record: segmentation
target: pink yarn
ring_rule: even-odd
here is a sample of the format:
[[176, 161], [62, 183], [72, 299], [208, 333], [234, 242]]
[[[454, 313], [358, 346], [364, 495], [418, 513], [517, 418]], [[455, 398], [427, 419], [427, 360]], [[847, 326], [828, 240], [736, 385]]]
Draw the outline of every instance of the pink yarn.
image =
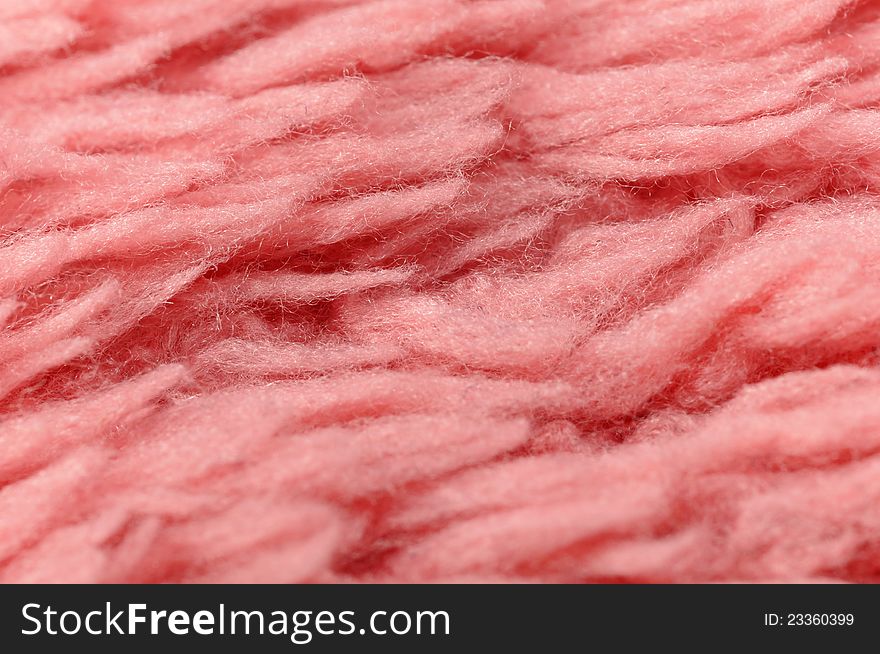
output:
[[0, 14], [0, 582], [31, 582], [880, 581], [880, 2], [842, 0], [3, 0]]

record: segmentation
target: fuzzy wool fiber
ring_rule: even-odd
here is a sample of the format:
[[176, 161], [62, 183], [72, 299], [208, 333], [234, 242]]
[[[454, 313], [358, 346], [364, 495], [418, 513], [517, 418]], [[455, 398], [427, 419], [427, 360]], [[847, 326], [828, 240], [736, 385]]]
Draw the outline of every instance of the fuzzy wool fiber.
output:
[[880, 582], [880, 1], [833, 0], [3, 0], [0, 4], [0, 582]]

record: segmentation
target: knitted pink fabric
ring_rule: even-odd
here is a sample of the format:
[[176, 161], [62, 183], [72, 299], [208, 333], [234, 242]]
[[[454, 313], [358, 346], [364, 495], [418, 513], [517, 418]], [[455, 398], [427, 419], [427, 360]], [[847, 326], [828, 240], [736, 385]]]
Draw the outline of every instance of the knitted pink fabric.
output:
[[5, 0], [0, 5], [0, 581], [103, 582], [432, 581], [880, 581], [880, 1], [828, 0]]

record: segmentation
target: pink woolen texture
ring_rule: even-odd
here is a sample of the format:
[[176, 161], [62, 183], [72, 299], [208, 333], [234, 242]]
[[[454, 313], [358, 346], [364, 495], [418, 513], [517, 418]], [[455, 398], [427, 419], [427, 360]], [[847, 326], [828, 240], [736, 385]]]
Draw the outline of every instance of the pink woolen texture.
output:
[[705, 581], [880, 581], [880, 2], [824, 0], [2, 0], [0, 24], [0, 582]]

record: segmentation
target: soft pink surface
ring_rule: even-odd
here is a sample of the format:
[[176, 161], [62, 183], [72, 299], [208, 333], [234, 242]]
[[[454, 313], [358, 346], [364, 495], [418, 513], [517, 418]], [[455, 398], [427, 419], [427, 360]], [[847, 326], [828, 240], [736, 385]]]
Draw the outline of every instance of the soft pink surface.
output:
[[39, 0], [3, 0], [0, 14], [0, 581], [880, 581], [880, 2], [836, 0]]

